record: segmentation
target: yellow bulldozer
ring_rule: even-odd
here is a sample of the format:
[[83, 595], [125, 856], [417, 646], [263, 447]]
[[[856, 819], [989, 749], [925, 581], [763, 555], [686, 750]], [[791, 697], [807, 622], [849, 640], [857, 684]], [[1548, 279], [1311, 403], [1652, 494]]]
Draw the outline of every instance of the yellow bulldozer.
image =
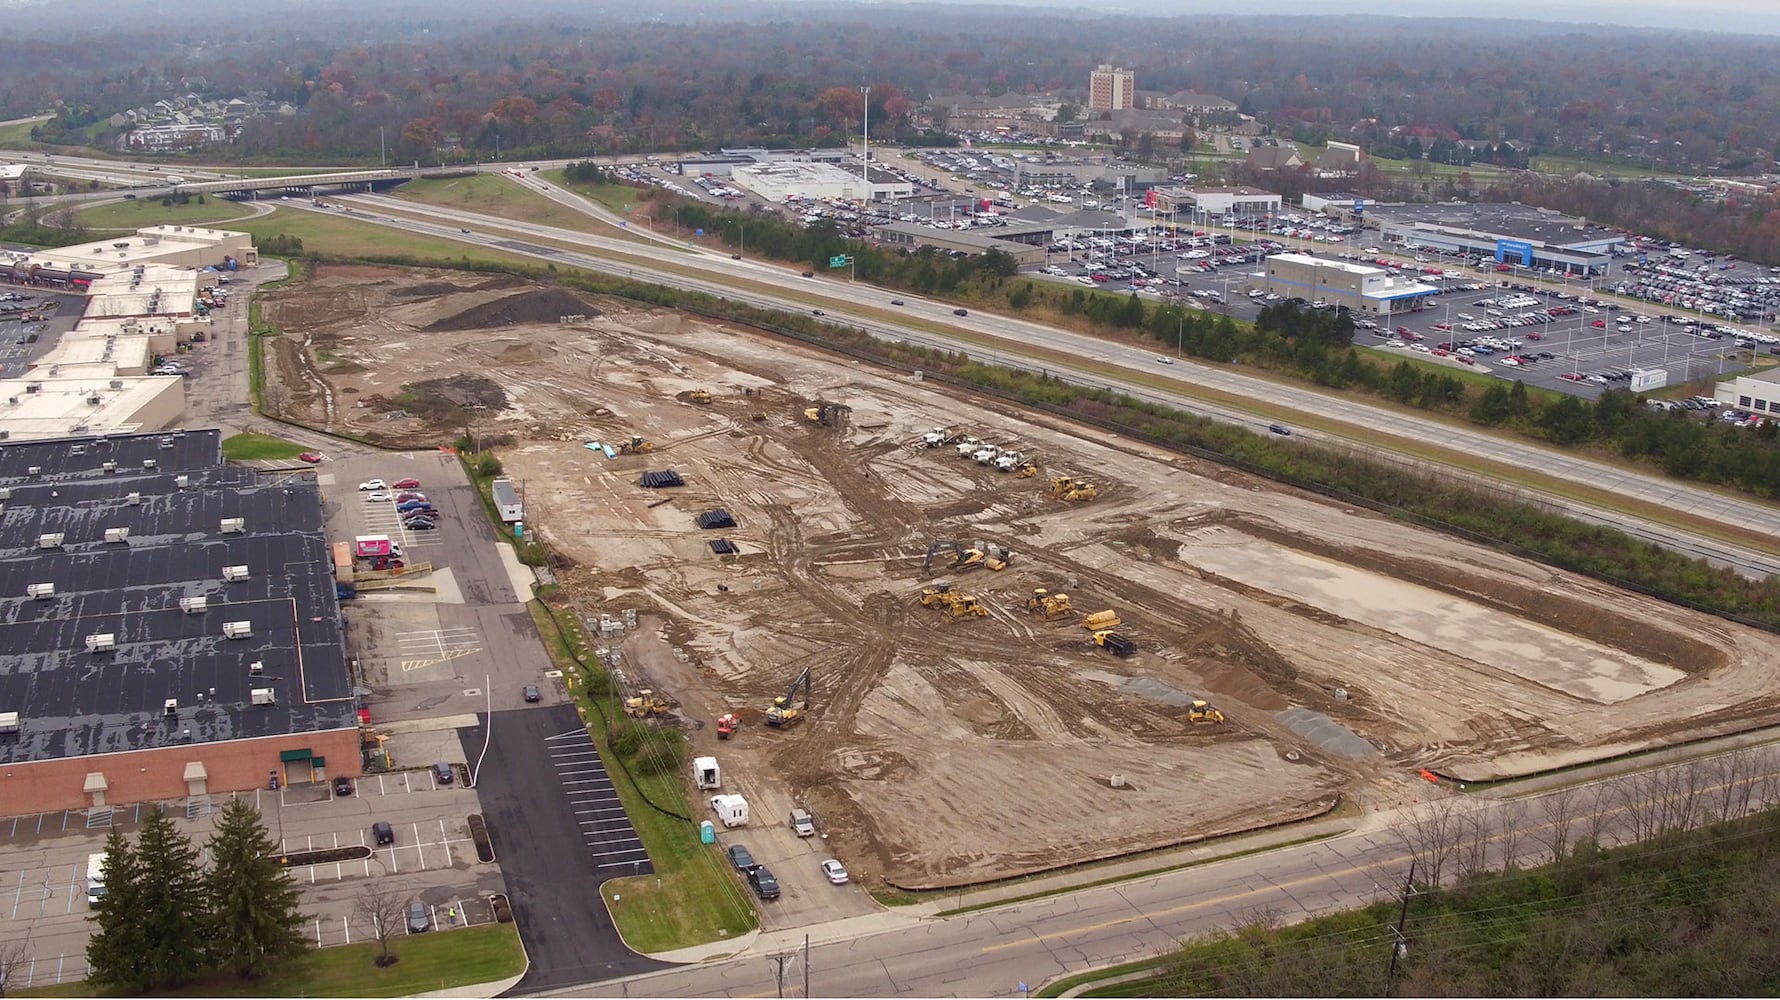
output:
[[949, 583], [939, 582], [932, 586], [923, 589], [920, 599], [921, 606], [943, 608], [952, 619], [974, 616], [983, 617], [988, 615], [987, 609], [978, 603], [975, 596], [952, 591]]
[[662, 699], [657, 698], [653, 690], [645, 688], [640, 690], [636, 696], [625, 699], [623, 707], [625, 714], [632, 718], [642, 719], [667, 713], [673, 707]]
[[1223, 713], [1203, 700], [1193, 700], [1188, 709], [1188, 720], [1193, 723], [1214, 724], [1222, 724], [1226, 721]]
[[1074, 502], [1090, 500], [1097, 496], [1098, 490], [1094, 484], [1067, 476], [1054, 477], [1051, 483], [1051, 494], [1065, 501]]
[[1045, 621], [1056, 621], [1073, 614], [1069, 596], [1064, 593], [1051, 594], [1044, 588], [1035, 588], [1026, 608], [1030, 613], [1041, 616]]
[[803, 416], [806, 421], [823, 427], [838, 427], [845, 424], [850, 414], [850, 407], [842, 404], [818, 400], [817, 405], [803, 409]]
[[949, 616], [954, 619], [969, 617], [987, 617], [989, 613], [987, 608], [978, 603], [976, 598], [971, 595], [957, 594], [954, 598], [948, 610]]
[[622, 454], [642, 454], [652, 452], [655, 446], [652, 442], [647, 440], [641, 435], [633, 435], [628, 442], [621, 443], [618, 450]]
[[1112, 609], [1108, 609], [1087, 615], [1081, 624], [1083, 628], [1093, 632], [1103, 631], [1119, 627], [1122, 621], [1117, 611]]
[[950, 606], [952, 598], [948, 584], [942, 582], [934, 586], [923, 589], [920, 599], [920, 604], [924, 607]]
[[701, 388], [690, 391], [688, 399], [693, 403], [698, 404], [710, 404], [713, 399], [712, 394], [706, 389]]

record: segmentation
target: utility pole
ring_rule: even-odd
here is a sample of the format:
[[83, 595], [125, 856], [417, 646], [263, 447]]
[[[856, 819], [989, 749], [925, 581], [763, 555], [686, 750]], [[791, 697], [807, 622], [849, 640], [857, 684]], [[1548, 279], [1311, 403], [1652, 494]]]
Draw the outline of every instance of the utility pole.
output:
[[809, 951], [810, 943], [808, 934], [806, 934], [804, 940], [803, 971], [804, 987], [803, 994], [806, 998], [811, 996], [809, 980]]
[[784, 994], [785, 965], [790, 956], [789, 954], [781, 954], [768, 956], [768, 961], [774, 964], [775, 969], [774, 974], [777, 997], [783, 1000]]
[[387, 150], [385, 140], [385, 127], [379, 126], [380, 146], [380, 159], [382, 168], [387, 170]]
[[1415, 863], [1413, 859], [1405, 880], [1401, 897], [1400, 913], [1394, 929], [1387, 974], [1387, 981], [1383, 995], [1388, 997], [1394, 995], [1396, 969], [1401, 956], [1406, 953], [1406, 939], [1404, 933], [1409, 902], [1413, 892], [1413, 881], [1415, 869]]
[[862, 201], [869, 204], [871, 200], [871, 190], [869, 178], [869, 94], [870, 88], [869, 85], [860, 88], [864, 97], [862, 121]]

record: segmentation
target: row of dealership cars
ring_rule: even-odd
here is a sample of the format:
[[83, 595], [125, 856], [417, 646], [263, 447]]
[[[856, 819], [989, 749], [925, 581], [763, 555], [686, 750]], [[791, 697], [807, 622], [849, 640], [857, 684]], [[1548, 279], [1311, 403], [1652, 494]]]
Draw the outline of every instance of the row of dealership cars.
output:
[[438, 510], [419, 489], [421, 484], [418, 479], [408, 478], [399, 480], [392, 485], [381, 479], [373, 479], [359, 484], [358, 489], [367, 493], [366, 502], [393, 503], [404, 528], [413, 531], [428, 531], [437, 529]]

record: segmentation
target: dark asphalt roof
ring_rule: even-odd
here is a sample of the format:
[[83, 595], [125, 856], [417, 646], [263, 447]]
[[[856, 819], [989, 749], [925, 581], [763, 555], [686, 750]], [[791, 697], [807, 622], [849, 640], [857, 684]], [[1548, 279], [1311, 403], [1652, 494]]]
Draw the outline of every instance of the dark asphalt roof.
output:
[[[0, 500], [0, 711], [21, 713], [21, 733], [0, 737], [0, 764], [185, 744], [349, 728], [356, 723], [318, 488], [309, 479], [263, 480], [251, 469], [221, 466], [219, 436], [208, 431], [187, 433], [163, 448], [161, 435], [118, 439], [76, 455], [68, 439], [0, 447], [0, 482], [13, 478]], [[114, 651], [90, 652], [88, 638], [114, 635]], [[273, 689], [274, 705], [252, 705], [252, 690]], [[250, 635], [225, 637], [225, 623], [248, 623]], [[40, 600], [27, 591], [34, 584], [53, 584], [54, 595]], [[246, 566], [246, 578], [224, 581], [224, 568]], [[242, 531], [224, 533], [223, 520], [242, 518]], [[201, 612], [182, 608], [182, 599], [203, 597]], [[108, 529], [129, 529], [123, 541], [106, 541]], [[25, 462], [43, 466], [40, 476], [25, 476]], [[98, 463], [117, 459], [120, 470], [105, 473]], [[158, 461], [153, 472], [140, 468], [144, 456]], [[58, 533], [61, 544], [46, 548], [44, 536]], [[178, 701], [174, 716], [164, 712], [167, 699]]]
[[[221, 434], [216, 429], [149, 434], [96, 436], [0, 443], [0, 484], [64, 477], [78, 477], [100, 472], [108, 461], [115, 464], [119, 470], [143, 470], [145, 461], [152, 461], [154, 470], [173, 473], [221, 466]], [[36, 476], [29, 472], [33, 466], [41, 470]]]

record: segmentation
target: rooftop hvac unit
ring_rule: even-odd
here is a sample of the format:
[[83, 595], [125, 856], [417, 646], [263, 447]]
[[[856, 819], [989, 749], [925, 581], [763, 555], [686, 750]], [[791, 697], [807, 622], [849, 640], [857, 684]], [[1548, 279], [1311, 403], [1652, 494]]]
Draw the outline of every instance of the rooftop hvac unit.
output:
[[95, 406], [102, 405], [103, 401], [102, 396], [95, 394], [87, 397], [87, 404]]
[[245, 565], [232, 565], [223, 567], [222, 574], [224, 581], [231, 582], [242, 581], [249, 578], [249, 568]]
[[53, 597], [55, 593], [55, 585], [51, 582], [30, 583], [27, 587], [27, 595], [31, 598], [38, 600], [44, 600]]
[[0, 501], [6, 501], [11, 499], [11, 488], [0, 488]]
[[111, 379], [108, 386], [112, 389], [122, 389], [124, 386], [123, 380], [119, 379]]
[[41, 466], [32, 465], [28, 467], [27, 474], [31, 476], [40, 476], [43, 471]]
[[26, 385], [26, 392], [29, 394], [36, 393], [40, 393], [42, 389], [42, 383], [33, 382]]
[[251, 676], [261, 676], [264, 672], [264, 663], [256, 660], [249, 664], [249, 671]]
[[125, 501], [126, 505], [135, 506], [141, 505], [142, 499], [140, 492], [131, 492], [126, 495]]
[[151, 458], [143, 459], [142, 466], [145, 469], [154, 469], [158, 464], [156, 459]]
[[220, 524], [221, 533], [228, 534], [234, 534], [243, 533], [245, 528], [245, 519], [241, 517], [222, 518]]
[[38, 541], [39, 548], [44, 549], [52, 549], [62, 547], [66, 533], [59, 532], [41, 534]]
[[180, 599], [180, 609], [187, 614], [199, 614], [205, 612], [208, 606], [207, 596], [200, 595], [193, 597], [184, 597]]
[[89, 653], [100, 653], [111, 652], [116, 649], [115, 633], [101, 633], [86, 636], [86, 647]]
[[175, 477], [175, 484], [177, 488], [183, 489], [187, 487], [189, 483], [189, 476], [181, 474]]
[[241, 621], [225, 622], [222, 629], [224, 637], [230, 639], [240, 639], [252, 637], [252, 621], [243, 620]]
[[17, 734], [20, 730], [20, 713], [10, 711], [8, 712], [0, 712], [0, 734]]
[[275, 704], [274, 688], [252, 688], [251, 693], [251, 703], [256, 706], [271, 706]]
[[129, 536], [129, 527], [111, 527], [106, 529], [104, 539], [107, 543], [118, 543], [125, 542]]
[[177, 699], [170, 698], [165, 700], [164, 705], [164, 713], [168, 716], [173, 716], [177, 715], [178, 704]]
[[115, 461], [107, 460], [102, 465], [102, 471], [108, 473], [113, 473], [117, 471], [117, 465]]

